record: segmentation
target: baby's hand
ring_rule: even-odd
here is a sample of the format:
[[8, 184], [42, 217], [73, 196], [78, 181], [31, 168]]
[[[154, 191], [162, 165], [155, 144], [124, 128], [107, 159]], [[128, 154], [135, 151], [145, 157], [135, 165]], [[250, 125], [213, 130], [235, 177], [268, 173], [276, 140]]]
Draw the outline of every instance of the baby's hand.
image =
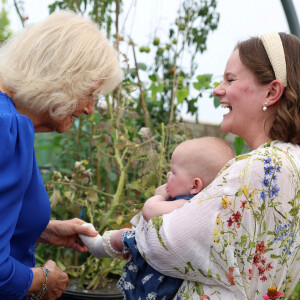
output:
[[[79, 234], [79, 236], [81, 240], [88, 248], [91, 253], [95, 256], [99, 258], [107, 257], [111, 257], [105, 250], [103, 246], [102, 236], [98, 234], [96, 237], [90, 237], [85, 235]], [[95, 230], [94, 226], [90, 223], [86, 223], [81, 226], [85, 226], [90, 227], [90, 228]]]
[[162, 196], [165, 201], [166, 201], [171, 198], [171, 197], [166, 188], [167, 186], [167, 184], [164, 184], [160, 186], [155, 190], [155, 195], [159, 195]]

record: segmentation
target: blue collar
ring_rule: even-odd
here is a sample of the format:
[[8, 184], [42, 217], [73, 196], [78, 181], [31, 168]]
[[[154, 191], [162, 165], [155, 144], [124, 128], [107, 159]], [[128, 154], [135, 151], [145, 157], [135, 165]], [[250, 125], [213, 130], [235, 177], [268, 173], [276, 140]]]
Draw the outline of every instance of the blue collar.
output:
[[169, 201], [174, 201], [180, 199], [184, 199], [188, 200], [194, 197], [196, 195], [194, 194], [191, 194], [187, 195], [183, 195], [177, 196], [168, 200]]

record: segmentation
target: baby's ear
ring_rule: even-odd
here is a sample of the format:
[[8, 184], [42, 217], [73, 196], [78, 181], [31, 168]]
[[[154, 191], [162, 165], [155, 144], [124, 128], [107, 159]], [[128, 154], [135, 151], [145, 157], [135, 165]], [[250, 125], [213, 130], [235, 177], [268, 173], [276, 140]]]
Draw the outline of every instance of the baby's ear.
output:
[[200, 192], [203, 188], [203, 183], [201, 179], [197, 177], [198, 178], [194, 178], [193, 181], [192, 186], [193, 184], [191, 191], [190, 189], [190, 194], [196, 194]]

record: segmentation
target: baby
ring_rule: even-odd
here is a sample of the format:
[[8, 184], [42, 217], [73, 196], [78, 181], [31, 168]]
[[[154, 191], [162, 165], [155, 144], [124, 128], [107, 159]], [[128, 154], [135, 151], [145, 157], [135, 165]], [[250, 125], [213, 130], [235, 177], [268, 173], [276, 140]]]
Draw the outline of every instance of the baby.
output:
[[[142, 210], [143, 218], [147, 221], [155, 217], [167, 214], [180, 207], [210, 184], [225, 164], [236, 155], [233, 150], [223, 139], [211, 137], [205, 137], [201, 138], [188, 140], [178, 145], [172, 154], [171, 163], [171, 170], [167, 175], [167, 183], [157, 188], [154, 196], [148, 199], [145, 203]], [[131, 258], [125, 265], [123, 271], [123, 275], [117, 284], [118, 288], [122, 291], [126, 299], [146, 299], [148, 295], [156, 295], [158, 299], [165, 296], [168, 298], [175, 294], [183, 280], [166, 276], [156, 271], [146, 262], [136, 248], [135, 233], [132, 229], [124, 229], [108, 231], [104, 233], [103, 238], [99, 235], [95, 238], [79, 235], [85, 245], [87, 245], [91, 253], [97, 257], [116, 257], [122, 255], [122, 250], [125, 253], [131, 253]], [[144, 285], [140, 282], [145, 282], [145, 278], [150, 278]], [[85, 226], [91, 226], [93, 229], [93, 224], [85, 224]]]

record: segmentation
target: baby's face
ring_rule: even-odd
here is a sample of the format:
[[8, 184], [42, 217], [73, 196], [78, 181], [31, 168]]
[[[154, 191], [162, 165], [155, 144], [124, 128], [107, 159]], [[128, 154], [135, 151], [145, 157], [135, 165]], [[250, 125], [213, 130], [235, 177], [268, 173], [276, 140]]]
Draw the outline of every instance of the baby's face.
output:
[[190, 194], [190, 192], [193, 186], [193, 179], [189, 176], [188, 172], [185, 167], [180, 158], [177, 154], [176, 150], [175, 150], [172, 156], [171, 166], [171, 170], [167, 175], [168, 180], [167, 185], [167, 190], [171, 197], [173, 198], [177, 196], [185, 195]]

